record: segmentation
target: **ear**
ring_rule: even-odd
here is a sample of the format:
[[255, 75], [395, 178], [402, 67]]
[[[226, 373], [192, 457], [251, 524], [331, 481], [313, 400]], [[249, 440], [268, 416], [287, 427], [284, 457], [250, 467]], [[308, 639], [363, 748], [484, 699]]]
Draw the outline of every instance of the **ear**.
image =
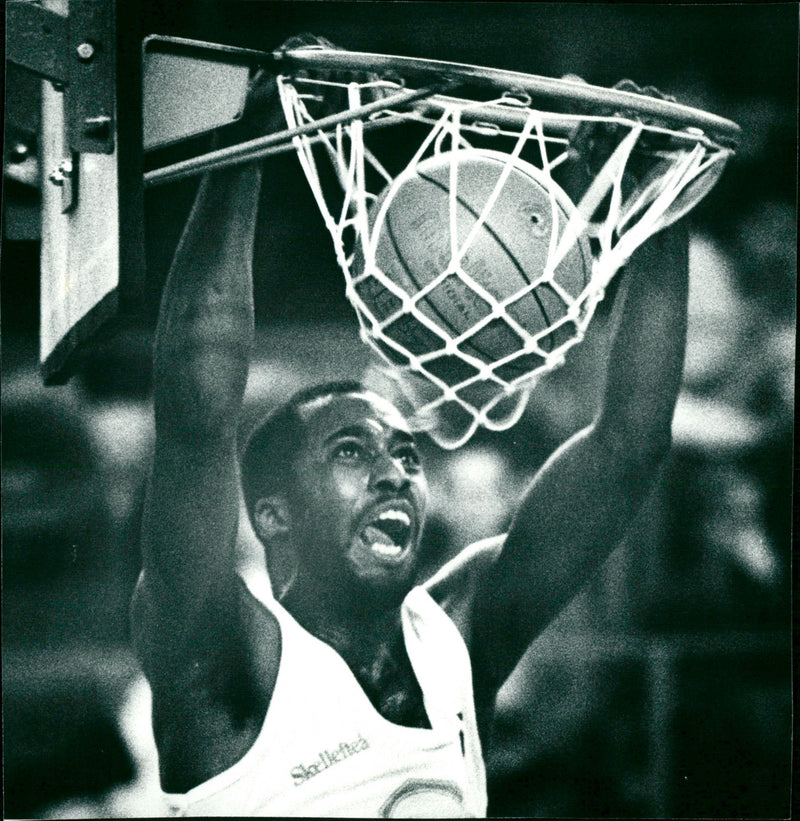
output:
[[264, 544], [272, 544], [276, 539], [282, 540], [288, 535], [290, 528], [290, 517], [288, 505], [282, 496], [271, 496], [258, 499], [255, 503], [253, 513], [254, 527], [259, 538]]
[[261, 498], [255, 503], [253, 512], [254, 526], [258, 537], [265, 547], [267, 569], [275, 597], [281, 601], [294, 583], [298, 570], [297, 556], [291, 538], [291, 519], [288, 505], [284, 497], [279, 496]]

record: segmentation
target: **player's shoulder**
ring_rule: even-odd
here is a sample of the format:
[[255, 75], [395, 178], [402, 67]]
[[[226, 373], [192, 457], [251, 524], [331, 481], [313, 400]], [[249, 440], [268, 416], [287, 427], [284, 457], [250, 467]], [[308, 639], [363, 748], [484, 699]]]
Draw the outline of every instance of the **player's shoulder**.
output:
[[[230, 666], [231, 656], [248, 660], [243, 666], [250, 670], [258, 669], [264, 681], [273, 681], [277, 668], [280, 644], [280, 630], [276, 619], [261, 596], [255, 594], [239, 572], [231, 572], [211, 587], [206, 601], [196, 611], [190, 625], [177, 620], [165, 600], [168, 596], [144, 569], [136, 586], [130, 612], [132, 642], [139, 661], [154, 686], [164, 684], [169, 687], [189, 670], [195, 673], [223, 664]], [[229, 668], [228, 673], [235, 676], [237, 671]]]
[[424, 586], [432, 596], [436, 599], [436, 591], [443, 589], [458, 581], [468, 578], [492, 565], [501, 552], [507, 534], [501, 534], [475, 542], [466, 547], [449, 560], [440, 568], [425, 582]]
[[500, 554], [506, 538], [505, 533], [470, 544], [440, 568], [423, 586], [431, 596], [453, 620], [468, 643], [470, 638], [472, 617], [475, 600], [480, 588], [481, 580]]

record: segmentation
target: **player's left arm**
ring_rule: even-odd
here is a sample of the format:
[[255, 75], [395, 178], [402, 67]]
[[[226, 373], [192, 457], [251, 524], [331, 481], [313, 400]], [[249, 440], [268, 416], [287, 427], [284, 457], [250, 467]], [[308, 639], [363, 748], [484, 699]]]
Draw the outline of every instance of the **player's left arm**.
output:
[[671, 423], [681, 380], [685, 345], [688, 280], [688, 233], [680, 223], [656, 235], [634, 254], [627, 267], [619, 297], [625, 300], [611, 347], [601, 405], [593, 423], [563, 444], [540, 469], [523, 497], [500, 555], [482, 574], [473, 600], [469, 642], [476, 678], [492, 691], [501, 685], [532, 640], [564, 606], [619, 543], [644, 500], [671, 445]]

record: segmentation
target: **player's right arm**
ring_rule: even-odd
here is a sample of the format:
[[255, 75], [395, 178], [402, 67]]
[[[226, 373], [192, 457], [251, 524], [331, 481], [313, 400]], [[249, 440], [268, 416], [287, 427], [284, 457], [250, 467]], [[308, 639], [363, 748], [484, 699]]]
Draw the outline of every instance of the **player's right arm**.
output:
[[261, 171], [253, 164], [213, 173], [204, 178], [172, 264], [163, 293], [154, 347], [154, 382], [155, 446], [143, 517], [142, 538], [143, 571], [134, 602], [134, 638], [148, 673], [186, 660], [187, 653], [198, 653], [198, 629], [213, 600], [232, 596], [235, 542], [239, 516], [236, 453], [236, 427], [246, 382], [253, 331], [251, 257]]
[[[242, 589], [235, 573], [235, 547], [242, 517], [236, 451], [236, 431], [247, 378], [253, 335], [252, 255], [262, 170], [255, 162], [207, 174], [202, 181], [195, 202], [173, 260], [162, 297], [154, 347], [154, 405], [156, 436], [152, 469], [146, 495], [142, 532], [143, 571], [134, 598], [132, 613], [133, 638], [140, 658], [154, 686], [162, 680], [170, 687], [184, 671], [224, 657], [239, 640], [247, 641], [245, 626], [253, 613], [242, 611]], [[239, 143], [275, 130], [282, 124], [274, 80], [260, 73], [251, 81], [244, 118], [228, 132]]]

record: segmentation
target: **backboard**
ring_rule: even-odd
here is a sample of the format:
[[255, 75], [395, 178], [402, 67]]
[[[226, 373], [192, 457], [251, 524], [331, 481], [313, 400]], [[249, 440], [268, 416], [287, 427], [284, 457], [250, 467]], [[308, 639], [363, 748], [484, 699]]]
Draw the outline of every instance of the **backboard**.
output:
[[56, 91], [48, 81], [42, 81], [43, 127], [40, 154], [43, 169], [40, 319], [40, 360], [46, 382], [58, 381], [76, 347], [117, 312], [120, 270], [119, 223], [118, 149], [111, 154], [72, 155], [66, 142], [63, 91]]
[[[35, 30], [39, 51], [50, 49], [56, 56], [51, 65], [22, 54], [42, 77], [42, 122], [40, 150], [42, 197], [40, 335], [40, 362], [44, 382], [50, 385], [65, 381], [73, 372], [83, 346], [120, 315], [133, 316], [144, 306], [146, 281], [143, 212], [143, 176], [145, 152], [155, 151], [227, 124], [241, 115], [251, 62], [248, 54], [210, 48], [201, 60], [174, 44], [167, 51], [157, 42], [142, 44], [135, 15], [136, 4], [111, 0], [46, 0], [45, 11], [56, 14], [44, 19], [49, 31]], [[90, 136], [98, 118], [111, 124], [107, 142], [91, 145]], [[110, 89], [105, 109], [100, 98]], [[52, 81], [58, 75], [67, 82]]]
[[[116, 32], [131, 30], [120, 14], [130, 14], [136, 3], [126, 7], [109, 0], [45, 0], [39, 29], [30, 45], [42, 52], [49, 48], [54, 57], [52, 65], [33, 62], [28, 67], [42, 76], [42, 104], [39, 155], [42, 192], [40, 322], [40, 361], [43, 380], [48, 384], [64, 382], [74, 370], [77, 351], [125, 306], [132, 307], [138, 302], [144, 279], [144, 250], [142, 242], [140, 100], [138, 42], [126, 43]], [[11, 37], [23, 34], [18, 24]]]

